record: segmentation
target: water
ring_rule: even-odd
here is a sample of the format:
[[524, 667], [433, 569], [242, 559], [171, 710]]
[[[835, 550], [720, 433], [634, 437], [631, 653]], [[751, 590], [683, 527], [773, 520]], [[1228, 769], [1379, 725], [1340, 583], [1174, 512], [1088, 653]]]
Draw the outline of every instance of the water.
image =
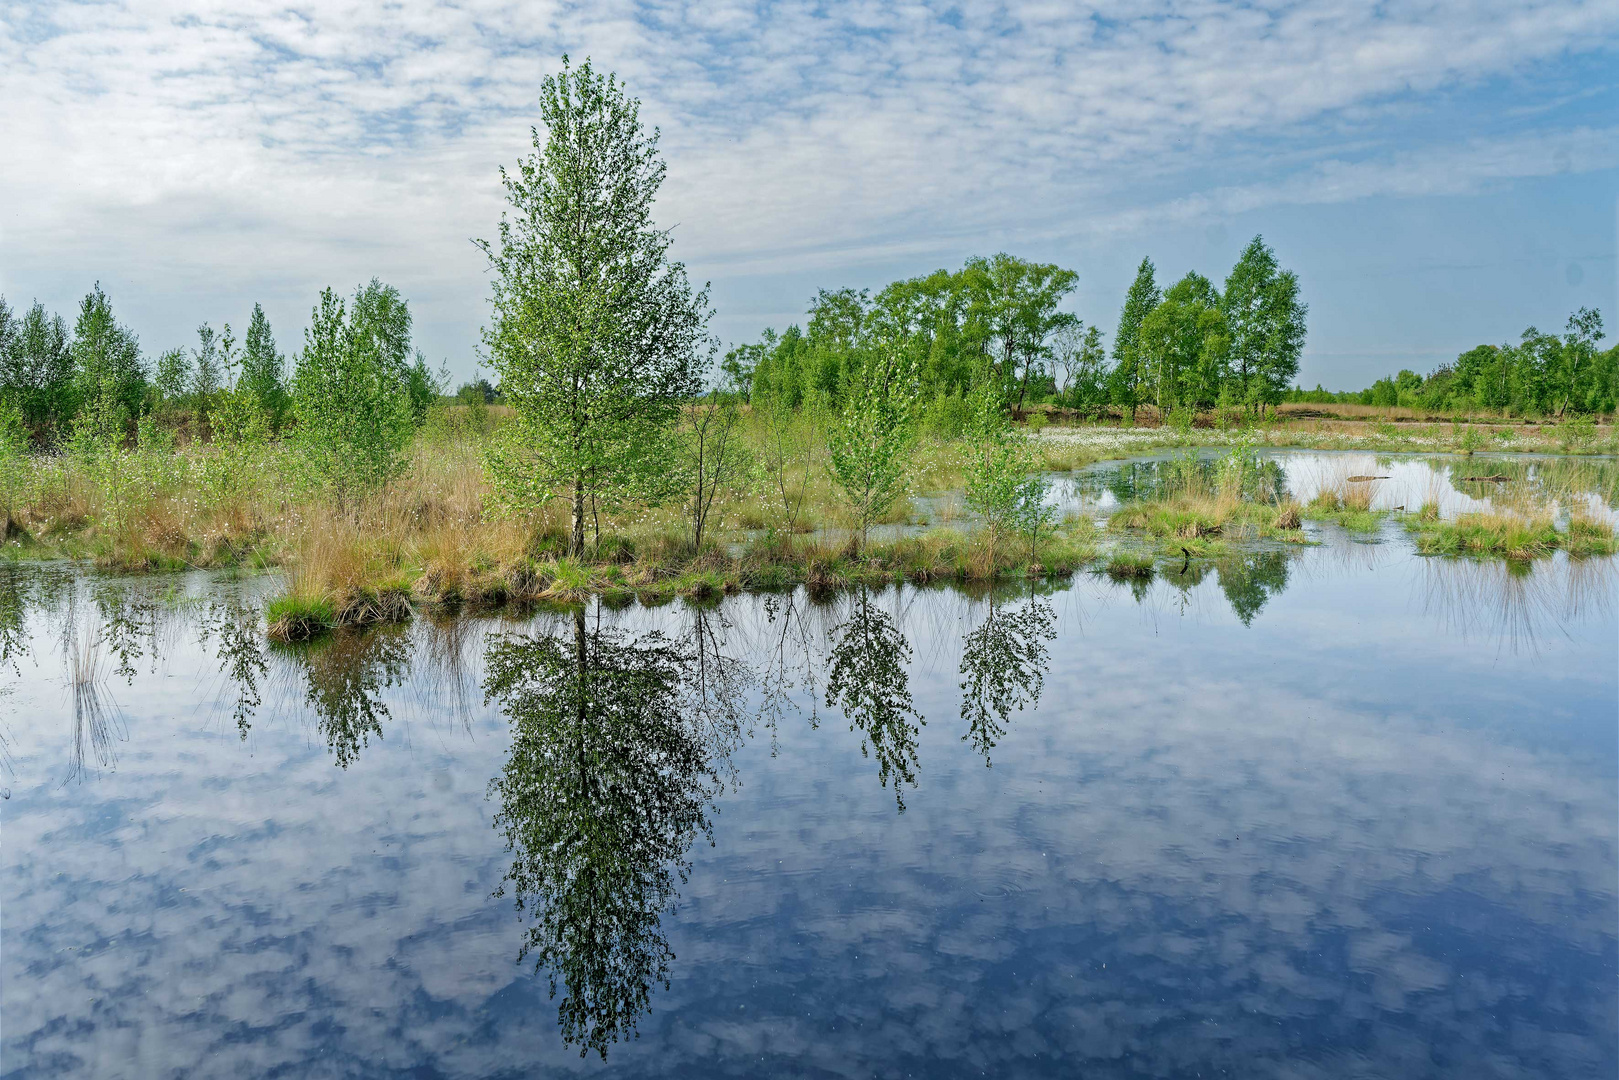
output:
[[0, 954], [0, 1077], [969, 1076], [1612, 1076], [1619, 1067], [1619, 751], [1613, 563], [1555, 558], [1531, 568], [1419, 558], [1391, 524], [1362, 540], [1311, 526], [1320, 546], [1249, 553], [1127, 586], [1086, 574], [1049, 591], [902, 590], [730, 597], [714, 609], [671, 604], [436, 620], [302, 649], [266, 648], [255, 620], [265, 579], [101, 579], [64, 567], [0, 566], [3, 770]]

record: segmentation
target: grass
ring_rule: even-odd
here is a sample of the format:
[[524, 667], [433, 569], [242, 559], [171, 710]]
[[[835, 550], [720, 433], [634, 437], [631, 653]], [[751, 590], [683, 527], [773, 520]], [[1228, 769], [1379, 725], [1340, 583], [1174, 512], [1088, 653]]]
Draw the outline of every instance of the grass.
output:
[[1567, 530], [1560, 530], [1549, 515], [1529, 516], [1508, 512], [1480, 512], [1460, 515], [1450, 521], [1420, 514], [1407, 516], [1406, 523], [1414, 538], [1417, 550], [1423, 554], [1457, 556], [1495, 556], [1521, 561], [1544, 557], [1560, 549], [1579, 557], [1613, 555], [1617, 549], [1612, 525], [1579, 516], [1571, 517]]
[[272, 599], [266, 610], [268, 636], [273, 640], [285, 642], [299, 642], [311, 640], [326, 633], [336, 625], [336, 608], [325, 598], [310, 598], [287, 595]]
[[[1307, 507], [1273, 492], [1252, 471], [1252, 448], [1338, 440], [1285, 420], [1240, 430], [1048, 426], [1035, 443], [1047, 470], [1062, 471], [1187, 441], [1245, 444], [1231, 455], [1237, 479], [1189, 459], [1182, 482], [1115, 512], [1102, 535], [1087, 519], [1066, 522], [1034, 546], [1008, 536], [992, 546], [961, 505], [965, 458], [960, 441], [928, 435], [907, 458], [910, 492], [933, 499], [925, 505], [901, 498], [883, 518], [887, 532], [857, 550], [848, 539], [851, 522], [827, 475], [824, 446], [810, 445], [787, 486], [788, 514], [779, 486], [760, 481], [725, 494], [714, 506], [709, 542], [695, 552], [678, 505], [615, 512], [589, 507], [589, 547], [582, 557], [567, 556], [568, 524], [560, 505], [521, 520], [496, 513], [481, 461], [488, 432], [435, 421], [422, 431], [404, 475], [363, 504], [339, 508], [301, 484], [289, 451], [270, 444], [228, 491], [210, 485], [211, 447], [190, 444], [164, 456], [136, 451], [99, 465], [58, 457], [30, 458], [24, 480], [5, 493], [5, 546], [12, 555], [80, 558], [120, 571], [163, 571], [204, 567], [281, 568], [287, 583], [271, 614], [272, 634], [290, 641], [317, 635], [329, 628], [408, 619], [414, 608], [484, 607], [514, 601], [578, 602], [591, 595], [656, 603], [679, 597], [701, 602], [739, 590], [934, 581], [968, 583], [1059, 578], [1084, 568], [1153, 558], [1106, 551], [1116, 546], [1166, 557], [1221, 557], [1233, 545], [1256, 539], [1306, 543], [1302, 520], [1333, 520], [1353, 529], [1375, 529], [1384, 512], [1372, 508], [1376, 485], [1335, 477]], [[1535, 466], [1538, 487], [1502, 463], [1488, 468], [1513, 472], [1514, 486], [1573, 506], [1571, 494], [1587, 492], [1612, 504], [1617, 472], [1600, 462], [1579, 458]], [[1501, 542], [1442, 523], [1437, 493], [1416, 520], [1431, 549], [1462, 552], [1535, 549], [1521, 537]], [[1612, 529], [1582, 517], [1558, 535], [1557, 548], [1581, 555], [1611, 552]], [[742, 436], [762, 456], [762, 420], [749, 416]], [[1521, 428], [1519, 448], [1544, 448], [1535, 428]], [[1397, 424], [1403, 442], [1423, 438], [1419, 424]], [[1455, 441], [1449, 425], [1435, 435]]]
[[1122, 581], [1151, 579], [1154, 574], [1154, 560], [1150, 556], [1139, 553], [1117, 552], [1109, 558], [1105, 568], [1106, 574], [1112, 579]]

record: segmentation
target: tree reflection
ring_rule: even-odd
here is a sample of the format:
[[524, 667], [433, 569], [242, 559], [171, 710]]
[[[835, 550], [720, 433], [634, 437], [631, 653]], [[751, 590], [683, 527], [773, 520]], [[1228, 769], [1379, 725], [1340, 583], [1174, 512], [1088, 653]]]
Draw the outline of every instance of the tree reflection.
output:
[[311, 707], [337, 765], [345, 769], [356, 760], [373, 735], [381, 739], [384, 721], [390, 720], [390, 712], [381, 692], [390, 687], [403, 684], [408, 674], [412, 642], [406, 627], [385, 626], [366, 630], [341, 630], [308, 645], [284, 646], [279, 650], [301, 670], [305, 681], [305, 702]]
[[660, 922], [675, 900], [676, 875], [685, 880], [688, 850], [698, 832], [707, 832], [707, 809], [719, 786], [716, 759], [727, 753], [736, 733], [723, 727], [726, 672], [702, 654], [710, 627], [698, 620], [695, 649], [654, 632], [632, 639], [614, 629], [587, 628], [586, 615], [578, 611], [570, 635], [492, 641], [486, 655], [486, 697], [499, 700], [513, 727], [510, 758], [490, 789], [500, 806], [494, 825], [504, 833], [513, 862], [504, 882], [530, 920], [519, 959], [532, 955], [549, 972], [552, 997], [563, 991], [558, 1017], [565, 1040], [605, 1058], [608, 1045], [633, 1034], [655, 981], [666, 985], [672, 955]]
[[990, 751], [1004, 734], [1011, 710], [1037, 706], [1043, 688], [1044, 676], [1050, 661], [1046, 643], [1055, 638], [1055, 612], [1049, 604], [1035, 597], [1011, 611], [999, 606], [992, 593], [986, 619], [963, 639], [961, 715], [969, 730], [962, 736], [990, 765]]
[[1284, 591], [1288, 582], [1289, 556], [1285, 551], [1241, 553], [1216, 562], [1219, 586], [1237, 616], [1245, 626], [1249, 626], [1271, 597]]
[[827, 706], [840, 708], [854, 730], [859, 729], [863, 736], [861, 753], [877, 758], [880, 782], [886, 787], [892, 778], [898, 808], [904, 810], [903, 785], [915, 786], [919, 731], [925, 721], [916, 710], [911, 697], [906, 666], [912, 656], [910, 647], [891, 614], [872, 604], [868, 590], [861, 587], [847, 617], [836, 629], [825, 699]]
[[206, 645], [210, 639], [215, 640], [221, 672], [236, 691], [236, 703], [232, 714], [241, 738], [247, 738], [253, 716], [261, 703], [261, 683], [269, 671], [258, 607], [235, 600], [227, 600], [214, 606], [204, 615], [201, 626], [201, 642]]

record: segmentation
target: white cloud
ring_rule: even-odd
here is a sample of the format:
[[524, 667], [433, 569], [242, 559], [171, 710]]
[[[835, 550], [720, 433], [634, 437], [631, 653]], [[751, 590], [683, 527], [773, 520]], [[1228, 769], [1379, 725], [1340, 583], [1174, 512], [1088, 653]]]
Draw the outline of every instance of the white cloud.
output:
[[1560, 0], [1447, 7], [1413, 3], [1101, 4], [1087, 12], [1056, 4], [709, 4], [410, 2], [389, 5], [248, 3], [32, 4], [9, 0], [0, 14], [0, 288], [25, 296], [48, 276], [119, 278], [134, 292], [281, 297], [306, 306], [319, 286], [383, 274], [407, 289], [424, 321], [451, 327], [468, 343], [482, 311], [481, 263], [467, 238], [489, 234], [500, 209], [496, 168], [523, 153], [539, 81], [564, 51], [618, 71], [663, 131], [671, 172], [661, 215], [678, 226], [678, 251], [700, 276], [913, 259], [1040, 236], [1116, 233], [1147, 221], [1292, 203], [1454, 190], [1469, 177], [1540, 175], [1533, 151], [1569, 144], [1573, 168], [1612, 167], [1611, 130], [1517, 132], [1487, 116], [1438, 145], [1415, 149], [1389, 134], [1418, 101], [1521, 76], [1554, 59], [1615, 45], [1619, 8]]

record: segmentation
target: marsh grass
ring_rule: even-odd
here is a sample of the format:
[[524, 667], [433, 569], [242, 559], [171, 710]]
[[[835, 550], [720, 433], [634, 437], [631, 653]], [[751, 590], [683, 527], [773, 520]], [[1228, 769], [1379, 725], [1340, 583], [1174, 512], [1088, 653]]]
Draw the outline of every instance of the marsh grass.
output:
[[1105, 572], [1109, 578], [1120, 581], [1141, 580], [1151, 579], [1154, 575], [1154, 561], [1152, 557], [1143, 553], [1116, 552], [1106, 561]]

